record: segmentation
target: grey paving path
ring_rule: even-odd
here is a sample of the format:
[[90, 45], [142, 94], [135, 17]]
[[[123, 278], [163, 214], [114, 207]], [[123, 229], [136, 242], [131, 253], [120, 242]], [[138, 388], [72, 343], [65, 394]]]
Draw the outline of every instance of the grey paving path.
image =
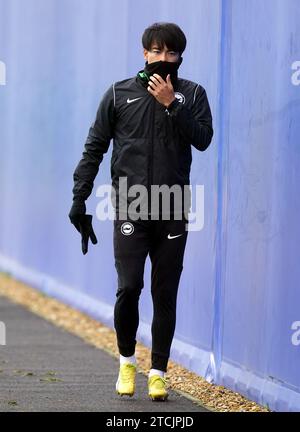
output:
[[131, 398], [126, 396], [120, 397], [115, 392], [115, 387], [119, 366], [119, 361], [104, 351], [90, 345], [78, 337], [67, 332], [57, 327], [17, 305], [0, 296], [0, 321], [4, 321], [6, 328], [6, 345], [0, 345], [0, 412], [17, 411], [68, 411], [135, 412], [203, 412], [207, 410], [194, 402], [170, 390], [169, 399], [165, 402], [152, 402], [147, 395], [147, 377], [140, 373], [137, 374], [137, 386], [135, 395]]

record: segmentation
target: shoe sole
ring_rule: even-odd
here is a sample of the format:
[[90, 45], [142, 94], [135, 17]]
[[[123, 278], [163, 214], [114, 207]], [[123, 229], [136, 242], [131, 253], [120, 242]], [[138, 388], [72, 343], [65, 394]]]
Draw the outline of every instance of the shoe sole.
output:
[[125, 395], [126, 396], [130, 396], [131, 397], [135, 394], [133, 393], [121, 393], [118, 391], [116, 391], [117, 395], [124, 396]]
[[166, 401], [168, 398], [168, 394], [164, 396], [153, 396], [149, 395], [149, 396], [152, 400], [153, 401]]

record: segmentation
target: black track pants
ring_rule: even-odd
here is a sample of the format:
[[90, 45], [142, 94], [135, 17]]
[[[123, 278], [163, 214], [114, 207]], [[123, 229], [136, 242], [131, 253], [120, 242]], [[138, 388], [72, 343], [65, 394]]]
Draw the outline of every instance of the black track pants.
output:
[[144, 283], [144, 267], [146, 258], [149, 252], [151, 263], [151, 292], [153, 303], [152, 339], [151, 368], [167, 371], [167, 367], [171, 344], [174, 335], [176, 320], [176, 309], [177, 293], [181, 274], [183, 267], [183, 260], [188, 231], [187, 230], [187, 219], [177, 220], [122, 220], [114, 219], [114, 245], [115, 265], [118, 276], [118, 287], [114, 312], [114, 323], [119, 351], [124, 356], [134, 355], [136, 342], [136, 334], [139, 322], [139, 312], [138, 307], [139, 299]]

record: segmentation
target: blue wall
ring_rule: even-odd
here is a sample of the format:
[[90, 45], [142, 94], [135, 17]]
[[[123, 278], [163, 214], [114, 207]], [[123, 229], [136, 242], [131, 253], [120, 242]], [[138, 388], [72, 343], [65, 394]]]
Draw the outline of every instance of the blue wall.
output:
[[[80, 249], [80, 238], [67, 218], [72, 198], [72, 173], [81, 156], [88, 129], [94, 118], [100, 98], [111, 83], [133, 76], [144, 66], [141, 41], [143, 30], [154, 21], [172, 21], [181, 26], [188, 41], [178, 76], [201, 83], [206, 89], [213, 113], [215, 135], [209, 148], [204, 154], [193, 149], [192, 184], [204, 185], [205, 204], [204, 229], [189, 233], [178, 298], [176, 331], [171, 353], [172, 358], [211, 381], [229, 387], [274, 410], [300, 410], [300, 278], [299, 255], [300, 233], [300, 147], [299, 143], [300, 125], [300, 63], [300, 14], [299, 0], [194, 0], [184, 1], [92, 0], [0, 0], [0, 72], [6, 70], [5, 79], [0, 77], [0, 192], [1, 200], [0, 223], [0, 269], [86, 312], [112, 327], [117, 278], [113, 260], [112, 221], [93, 220], [99, 243], [84, 257]], [[140, 302], [140, 322], [138, 339], [150, 347], [152, 308], [150, 292], [150, 260], [146, 262], [145, 284]], [[93, 192], [87, 203], [88, 211], [95, 215], [97, 186], [110, 183], [111, 146], [100, 167]]]

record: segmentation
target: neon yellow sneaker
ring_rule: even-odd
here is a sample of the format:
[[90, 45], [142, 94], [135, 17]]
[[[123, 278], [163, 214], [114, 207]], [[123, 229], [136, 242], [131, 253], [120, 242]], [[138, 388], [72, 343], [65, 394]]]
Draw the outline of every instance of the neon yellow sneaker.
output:
[[122, 396], [124, 395], [133, 396], [135, 389], [135, 383], [136, 365], [135, 365], [131, 363], [127, 363], [120, 365], [120, 367], [118, 379], [116, 385], [116, 393]]
[[166, 379], [158, 375], [152, 375], [152, 376], [148, 378], [148, 394], [153, 401], [158, 400], [163, 401], [167, 399], [168, 395], [168, 393], [166, 389]]

